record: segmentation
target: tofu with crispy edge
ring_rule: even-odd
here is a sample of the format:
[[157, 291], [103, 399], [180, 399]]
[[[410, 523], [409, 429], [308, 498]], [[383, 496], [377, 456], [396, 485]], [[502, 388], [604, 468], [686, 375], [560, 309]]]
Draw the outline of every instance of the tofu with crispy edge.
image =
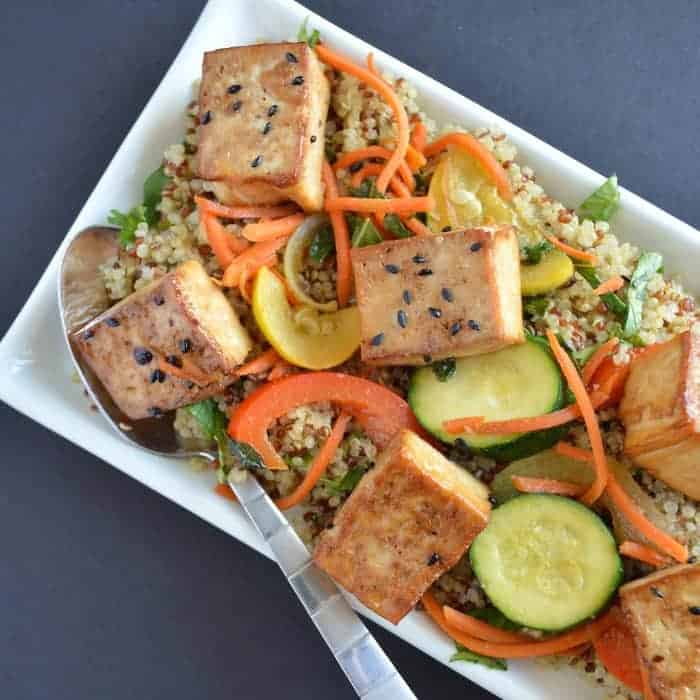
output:
[[[73, 339], [82, 355], [122, 411], [132, 420], [161, 415], [166, 411], [190, 404], [221, 392], [223, 386], [233, 380], [233, 372], [245, 359], [252, 346], [250, 338], [224, 294], [211, 280], [202, 265], [196, 261], [187, 261], [168, 274], [137, 291], [106, 311], [77, 332]], [[190, 376], [192, 380], [159, 370], [160, 359]]]
[[486, 353], [524, 340], [520, 287], [519, 249], [516, 234], [509, 225], [491, 228], [465, 229], [431, 237], [416, 237], [392, 241], [352, 250], [353, 269], [362, 330], [361, 356], [363, 361], [379, 365], [416, 365], [429, 363], [437, 359]]
[[411, 431], [403, 429], [379, 456], [375, 467], [366, 474], [336, 515], [332, 528], [322, 533], [313, 558], [319, 566], [373, 611], [396, 624], [407, 614], [436, 579], [456, 564], [478, 533], [486, 526], [490, 512], [487, 487], [456, 465]]
[[700, 499], [700, 322], [696, 322], [690, 330], [657, 347], [652, 346], [633, 361], [619, 408], [619, 414], [626, 430], [625, 453], [657, 477], [676, 489], [695, 499]]
[[199, 100], [199, 118], [198, 173], [201, 178], [217, 183], [213, 189], [221, 201], [232, 204], [273, 204], [292, 199], [308, 212], [320, 210], [323, 202], [322, 165], [324, 154], [324, 136], [330, 90], [323, 68], [312, 49], [305, 42], [261, 44], [221, 49], [204, 53]]
[[646, 667], [651, 688], [658, 700], [695, 700], [700, 697], [700, 564], [678, 566], [656, 572], [646, 577], [627, 584], [619, 590], [622, 606], [633, 634], [640, 661]]

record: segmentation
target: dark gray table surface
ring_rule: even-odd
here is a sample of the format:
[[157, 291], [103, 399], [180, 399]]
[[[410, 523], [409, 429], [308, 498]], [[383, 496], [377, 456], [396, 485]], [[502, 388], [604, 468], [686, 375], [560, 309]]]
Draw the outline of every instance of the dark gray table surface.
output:
[[[352, 698], [352, 693], [273, 565], [227, 536], [3, 405], [0, 409], [2, 484], [0, 491], [0, 696], [3, 700], [58, 699], [193, 698]], [[564, 2], [417, 0], [317, 0], [306, 4], [336, 23], [438, 79], [602, 172], [617, 172], [623, 184], [697, 227], [700, 222], [699, 171], [700, 10], [694, 0], [671, 2]], [[0, 84], [4, 85], [0, 119], [3, 155], [0, 272], [0, 335], [8, 328], [111, 157], [178, 50], [202, 7], [201, 0], [4, 1], [0, 13]], [[420, 698], [457, 697], [484, 698], [488, 695], [384, 631], [373, 630]]]

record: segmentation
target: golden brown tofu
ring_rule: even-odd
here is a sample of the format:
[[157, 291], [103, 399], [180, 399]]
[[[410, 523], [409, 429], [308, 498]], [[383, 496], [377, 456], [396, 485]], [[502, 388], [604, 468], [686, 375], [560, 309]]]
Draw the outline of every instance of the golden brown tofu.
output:
[[366, 474], [336, 515], [332, 528], [322, 534], [314, 554], [315, 562], [333, 578], [375, 612], [396, 624], [407, 614], [434, 580], [456, 564], [474, 538], [487, 524], [490, 511], [487, 488], [467, 472], [450, 461], [410, 430], [402, 430], [378, 458], [375, 468]]
[[329, 101], [329, 85], [321, 65], [312, 49], [304, 42], [253, 45], [221, 49], [205, 53], [199, 97], [200, 121], [198, 156], [199, 177], [218, 183], [214, 191], [223, 202], [234, 204], [273, 204], [292, 199], [306, 210], [321, 210], [323, 198], [321, 171], [324, 154], [324, 133]]
[[697, 700], [700, 696], [700, 564], [678, 566], [663, 570], [627, 584], [620, 589], [621, 602], [632, 631], [640, 659], [648, 671], [650, 685], [658, 700]]
[[[251, 349], [251, 340], [222, 291], [213, 283], [200, 262], [188, 261], [160, 279], [134, 293], [106, 311], [75, 334], [74, 339], [80, 352], [122, 411], [132, 420], [159, 415], [166, 411], [198, 401], [221, 392], [223, 386], [233, 379], [232, 374]], [[179, 369], [191, 379], [168, 373], [168, 365], [175, 372]], [[166, 365], [163, 372], [158, 366], [161, 361]]]
[[431, 237], [414, 237], [351, 250], [356, 292], [361, 319], [362, 335], [361, 353], [363, 361], [383, 365], [424, 364], [440, 358], [473, 355], [492, 351], [523, 341], [518, 242], [511, 226], [456, 231]]
[[695, 323], [690, 330], [657, 347], [646, 352], [632, 362], [630, 373], [618, 412], [626, 429], [625, 452], [638, 463], [669, 485], [695, 499], [700, 499], [700, 323]]

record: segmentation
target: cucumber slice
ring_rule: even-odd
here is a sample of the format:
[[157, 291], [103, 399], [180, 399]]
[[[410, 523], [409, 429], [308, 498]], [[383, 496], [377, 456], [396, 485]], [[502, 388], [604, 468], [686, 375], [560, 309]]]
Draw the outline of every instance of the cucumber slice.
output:
[[493, 511], [489, 524], [475, 539], [470, 549], [471, 565], [481, 585], [495, 607], [511, 620], [526, 627], [549, 631], [559, 631], [575, 625], [595, 616], [613, 597], [623, 578], [622, 565], [613, 536], [596, 514], [578, 502], [564, 497], [538, 494], [518, 496]]
[[509, 461], [533, 454], [554, 444], [562, 435], [562, 428], [522, 434], [495, 435], [449, 434], [442, 429], [443, 421], [466, 416], [484, 416], [486, 420], [497, 420], [541, 415], [560, 408], [564, 399], [564, 382], [560, 371], [547, 346], [534, 339], [528, 339], [525, 343], [487, 354], [457, 359], [455, 374], [444, 382], [439, 381], [430, 365], [414, 371], [409, 388], [408, 400], [414, 413], [423, 427], [443, 442], [451, 444], [459, 437], [474, 451], [488, 455], [499, 461]]
[[520, 268], [521, 276], [521, 292], [523, 296], [533, 296], [547, 293], [560, 287], [570, 280], [574, 273], [574, 266], [569, 256], [559, 250], [555, 249], [544, 254], [539, 263], [528, 265], [523, 263]]

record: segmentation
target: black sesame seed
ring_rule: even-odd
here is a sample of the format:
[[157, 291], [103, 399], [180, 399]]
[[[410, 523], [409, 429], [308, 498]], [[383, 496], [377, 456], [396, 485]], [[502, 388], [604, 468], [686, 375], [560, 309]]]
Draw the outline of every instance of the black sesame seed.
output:
[[186, 387], [187, 389], [191, 389], [195, 387], [195, 383], [189, 380], [187, 380], [186, 383]]
[[313, 143], [314, 143], [318, 140], [317, 139], [316, 135], [312, 135], [310, 138], [310, 142]]
[[116, 327], [120, 326], [120, 323], [118, 319], [114, 317], [110, 317], [105, 320], [106, 325], [113, 328]]
[[142, 347], [138, 347], [134, 349], [133, 354], [135, 361], [140, 365], [145, 365], [149, 363], [153, 360], [153, 354], [147, 349]]
[[656, 597], [663, 599], [664, 597], [663, 593], [657, 588], [651, 585], [650, 589], [651, 593]]
[[397, 313], [397, 319], [398, 325], [402, 328], [406, 328], [408, 322], [408, 318], [406, 312], [400, 309]]
[[350, 173], [355, 173], [362, 169], [363, 165], [363, 160], [362, 162], [361, 160], [351, 164], [348, 169]]
[[239, 92], [241, 90], [242, 86], [239, 84], [232, 84], [227, 90], [229, 94], [235, 94]]
[[174, 355], [168, 355], [166, 358], [166, 362], [169, 364], [179, 368], [183, 367], [182, 366], [182, 361], [178, 356]]
[[690, 606], [688, 609], [691, 615], [700, 615], [700, 606]]
[[372, 338], [370, 342], [371, 345], [376, 347], [377, 346], [381, 345], [384, 339], [384, 334], [385, 333], [381, 332], [372, 337]]
[[480, 242], [475, 242], [471, 244], [470, 249], [473, 252], [477, 252], [482, 248], [483, 244]]
[[428, 566], [433, 566], [440, 562], [441, 558], [439, 554], [435, 552], [433, 552], [429, 557], [427, 562]]
[[450, 288], [443, 287], [441, 291], [441, 295], [444, 300], [448, 302], [453, 302], [454, 300], [454, 295]]
[[162, 383], [166, 380], [166, 375], [161, 369], [156, 369], [151, 373], [150, 380], [151, 383]]
[[238, 100], [236, 100], [231, 104], [231, 108], [233, 112], [237, 112], [241, 109], [242, 105], [242, 101]]
[[160, 306], [164, 304], [165, 300], [163, 296], [161, 295], [157, 295], [155, 296], [154, 296], [153, 300], [156, 306]]
[[444, 226], [441, 230], [441, 232], [448, 232], [452, 230], [451, 227], [452, 226], [447, 225], [449, 226]]
[[303, 84], [304, 82], [304, 77], [300, 75], [294, 78], [291, 83], [292, 85], [299, 86]]
[[435, 307], [429, 307], [428, 310], [429, 314], [434, 318], [439, 318], [443, 315], [440, 309]]
[[427, 364], [433, 363], [432, 362], [432, 356], [428, 354], [425, 354], [423, 357], [423, 361]]
[[204, 125], [208, 124], [211, 120], [212, 118], [212, 114], [209, 110], [205, 112], [200, 121], [201, 124]]
[[397, 265], [389, 263], [384, 265], [385, 270], [391, 274], [395, 274], [399, 273], [400, 269]]
[[268, 109], [267, 116], [271, 117], [275, 115], [278, 111], [278, 105], [274, 104]]
[[481, 330], [480, 325], [479, 323], [471, 319], [467, 322], [468, 327], [473, 331], [479, 331]]
[[161, 417], [163, 414], [163, 412], [159, 407], [155, 406], [154, 407], [150, 407], [148, 410], [148, 414], [152, 417]]
[[84, 340], [89, 340], [94, 337], [95, 333], [93, 329], [87, 329], [83, 334], [82, 336]]
[[450, 327], [450, 335], [454, 336], [455, 335], [459, 333], [462, 329], [462, 323], [459, 321], [453, 323]]
[[420, 276], [429, 276], [433, 274], [433, 273], [432, 269], [426, 268], [422, 268], [417, 274]]
[[493, 495], [489, 495], [488, 499], [490, 504], [493, 506], [495, 506], [498, 504], [497, 500]]
[[183, 354], [190, 352], [192, 348], [192, 344], [190, 338], [185, 338], [180, 340], [178, 345], [180, 350]]
[[287, 51], [286, 56], [286, 60], [290, 63], [298, 63], [298, 59], [297, 58], [293, 53]]
[[698, 561], [698, 557], [696, 556], [692, 556], [688, 558], [687, 563], [689, 564], [693, 564], [697, 562]]
[[262, 155], [257, 155], [250, 164], [252, 168], [256, 168], [261, 164], [262, 160]]
[[405, 289], [402, 295], [403, 301], [408, 305], [410, 305], [412, 300], [412, 296], [410, 291]]
[[266, 122], [262, 130], [262, 134], [265, 135], [269, 133], [272, 127], [272, 125], [270, 121]]
[[417, 254], [413, 256], [412, 261], [416, 264], [422, 264], [426, 262], [426, 260], [425, 256], [418, 254]]

